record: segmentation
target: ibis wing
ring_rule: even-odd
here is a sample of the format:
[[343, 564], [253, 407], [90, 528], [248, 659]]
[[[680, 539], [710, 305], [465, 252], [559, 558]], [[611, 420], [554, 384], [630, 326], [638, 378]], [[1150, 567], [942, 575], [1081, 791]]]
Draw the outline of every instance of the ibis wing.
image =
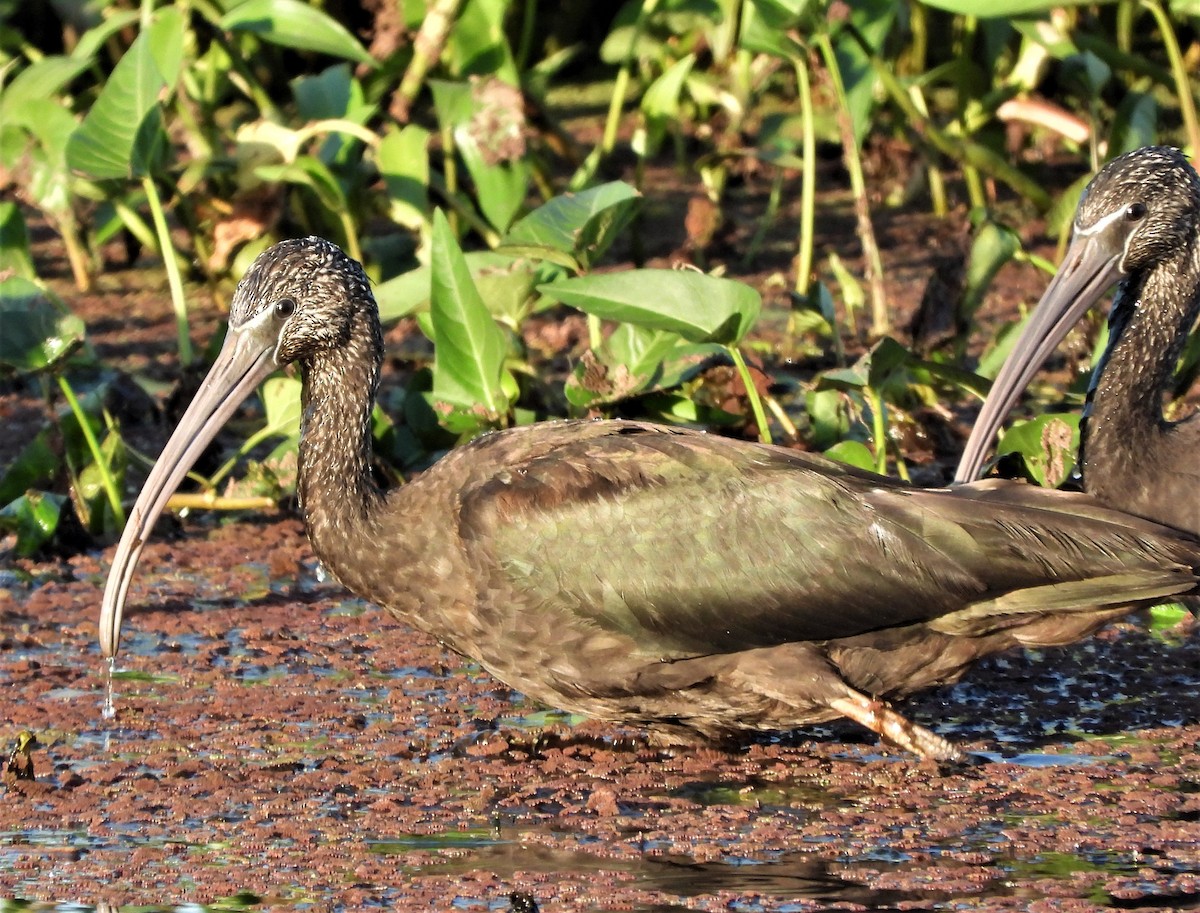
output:
[[[1120, 555], [1080, 569], [1044, 556], [1044, 540], [1065, 540], [1077, 516], [1040, 507], [979, 502], [945, 491], [920, 491], [805, 454], [729, 441], [712, 435], [670, 433], [635, 425], [645, 431], [565, 437], [556, 446], [468, 486], [462, 493], [461, 534], [489, 553], [496, 573], [528, 603], [545, 607], [547, 620], [562, 610], [603, 628], [636, 634], [639, 643], [668, 657], [839, 637], [931, 620], [1020, 590], [1110, 574], [1133, 574], [1137, 583], [1127, 598], [1114, 591], [1116, 604], [1140, 598], [1157, 568], [1129, 567]], [[1012, 529], [1022, 525], [1032, 531], [1011, 548]], [[1180, 574], [1180, 564], [1165, 558], [1167, 576]]]

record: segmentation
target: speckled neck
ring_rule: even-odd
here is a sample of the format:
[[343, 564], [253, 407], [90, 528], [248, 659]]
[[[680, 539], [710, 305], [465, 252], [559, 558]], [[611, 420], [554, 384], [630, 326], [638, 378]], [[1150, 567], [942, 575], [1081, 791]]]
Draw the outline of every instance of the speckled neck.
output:
[[382, 337], [371, 307], [355, 312], [347, 344], [324, 351], [303, 363], [304, 390], [299, 451], [298, 494], [315, 552], [335, 575], [341, 578], [343, 569], [371, 538], [372, 519], [382, 501], [382, 494], [371, 478], [371, 415], [382, 363]]
[[1081, 431], [1081, 459], [1085, 488], [1097, 496], [1145, 466], [1163, 433], [1171, 427], [1163, 418], [1163, 399], [1170, 388], [1176, 363], [1200, 307], [1200, 263], [1196, 257], [1200, 246], [1192, 242], [1174, 258], [1162, 262], [1142, 274], [1129, 277], [1118, 291], [1109, 321], [1110, 341], [1093, 377]]

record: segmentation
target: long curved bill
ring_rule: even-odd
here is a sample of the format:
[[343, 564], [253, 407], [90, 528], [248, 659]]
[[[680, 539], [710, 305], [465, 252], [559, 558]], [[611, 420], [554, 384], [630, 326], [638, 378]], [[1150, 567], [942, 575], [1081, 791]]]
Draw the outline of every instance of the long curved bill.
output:
[[1055, 277], [1042, 297], [993, 384], [971, 433], [956, 472], [955, 483], [970, 482], [978, 476], [988, 449], [1003, 420], [1040, 367], [1081, 317], [1122, 276], [1121, 265], [1124, 249], [1114, 246], [1110, 232], [1099, 232], [1093, 235], [1076, 234]]
[[131, 579], [145, 542], [167, 502], [198, 457], [245, 398], [278, 367], [274, 355], [278, 339], [269, 326], [253, 322], [237, 330], [231, 328], [219, 355], [154, 466], [133, 508], [115, 553], [103, 596], [99, 625], [99, 636], [102, 653], [109, 658], [115, 656], [119, 645], [123, 609]]

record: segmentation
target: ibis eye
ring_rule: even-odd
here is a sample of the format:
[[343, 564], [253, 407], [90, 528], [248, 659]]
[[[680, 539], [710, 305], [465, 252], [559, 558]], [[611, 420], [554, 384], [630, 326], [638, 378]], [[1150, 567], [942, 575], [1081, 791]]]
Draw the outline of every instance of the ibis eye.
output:
[[290, 298], [285, 298], [278, 301], [274, 306], [274, 310], [277, 317], [281, 319], [285, 319], [291, 316], [295, 311], [297, 306], [295, 301]]
[[1147, 213], [1147, 207], [1142, 202], [1136, 202], [1129, 205], [1125, 211], [1125, 220], [1131, 222], [1138, 221], [1145, 217]]

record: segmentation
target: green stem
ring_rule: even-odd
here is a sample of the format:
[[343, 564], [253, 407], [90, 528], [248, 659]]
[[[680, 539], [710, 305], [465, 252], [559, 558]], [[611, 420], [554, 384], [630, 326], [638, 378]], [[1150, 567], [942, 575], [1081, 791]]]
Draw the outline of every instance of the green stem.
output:
[[847, 96], [831, 39], [828, 33], [821, 33], [815, 37], [833, 86], [838, 107], [837, 116], [842, 141], [845, 164], [849, 173], [856, 214], [858, 234], [863, 250], [872, 310], [872, 336], [882, 337], [891, 330], [883, 279], [882, 260], [872, 225], [863, 169]]
[[176, 319], [180, 364], [185, 367], [193, 362], [193, 354], [189, 333], [187, 305], [177, 258], [171, 241], [169, 229], [155, 183], [148, 174], [142, 177], [143, 190], [146, 194], [158, 239], [158, 244], [166, 270]]
[[876, 471], [881, 475], [887, 475], [887, 442], [886, 419], [882, 395], [873, 387], [866, 387], [866, 391], [869, 398], [872, 412], [872, 431], [876, 463]]
[[745, 387], [747, 396], [759, 430], [759, 441], [769, 444], [773, 443], [763, 404], [744, 358], [736, 345], [726, 345], [725, 347], [734, 362]]
[[802, 155], [804, 166], [801, 179], [801, 204], [796, 283], [795, 289], [798, 295], [805, 299], [809, 296], [811, 278], [813, 270], [816, 178], [816, 157], [814, 116], [808, 62], [802, 50], [793, 60], [795, 67], [801, 107], [802, 127]]
[[777, 169], [773, 180], [764, 214], [760, 219], [753, 236], [740, 263], [740, 268], [745, 271], [749, 271], [769, 230], [777, 215], [780, 206], [785, 175], [782, 169]]
[[117, 526], [122, 529], [125, 525], [125, 517], [119, 492], [109, 465], [96, 438], [88, 418], [75, 395], [71, 386], [64, 376], [56, 375], [57, 382], [79, 426], [98, 472]]
[[1175, 83], [1181, 111], [1193, 157], [1200, 156], [1200, 120], [1198, 120], [1187, 71], [1171, 22], [1158, 0], [1141, 0], [1142, 6], [1150, 12], [1157, 22], [1170, 64]]

